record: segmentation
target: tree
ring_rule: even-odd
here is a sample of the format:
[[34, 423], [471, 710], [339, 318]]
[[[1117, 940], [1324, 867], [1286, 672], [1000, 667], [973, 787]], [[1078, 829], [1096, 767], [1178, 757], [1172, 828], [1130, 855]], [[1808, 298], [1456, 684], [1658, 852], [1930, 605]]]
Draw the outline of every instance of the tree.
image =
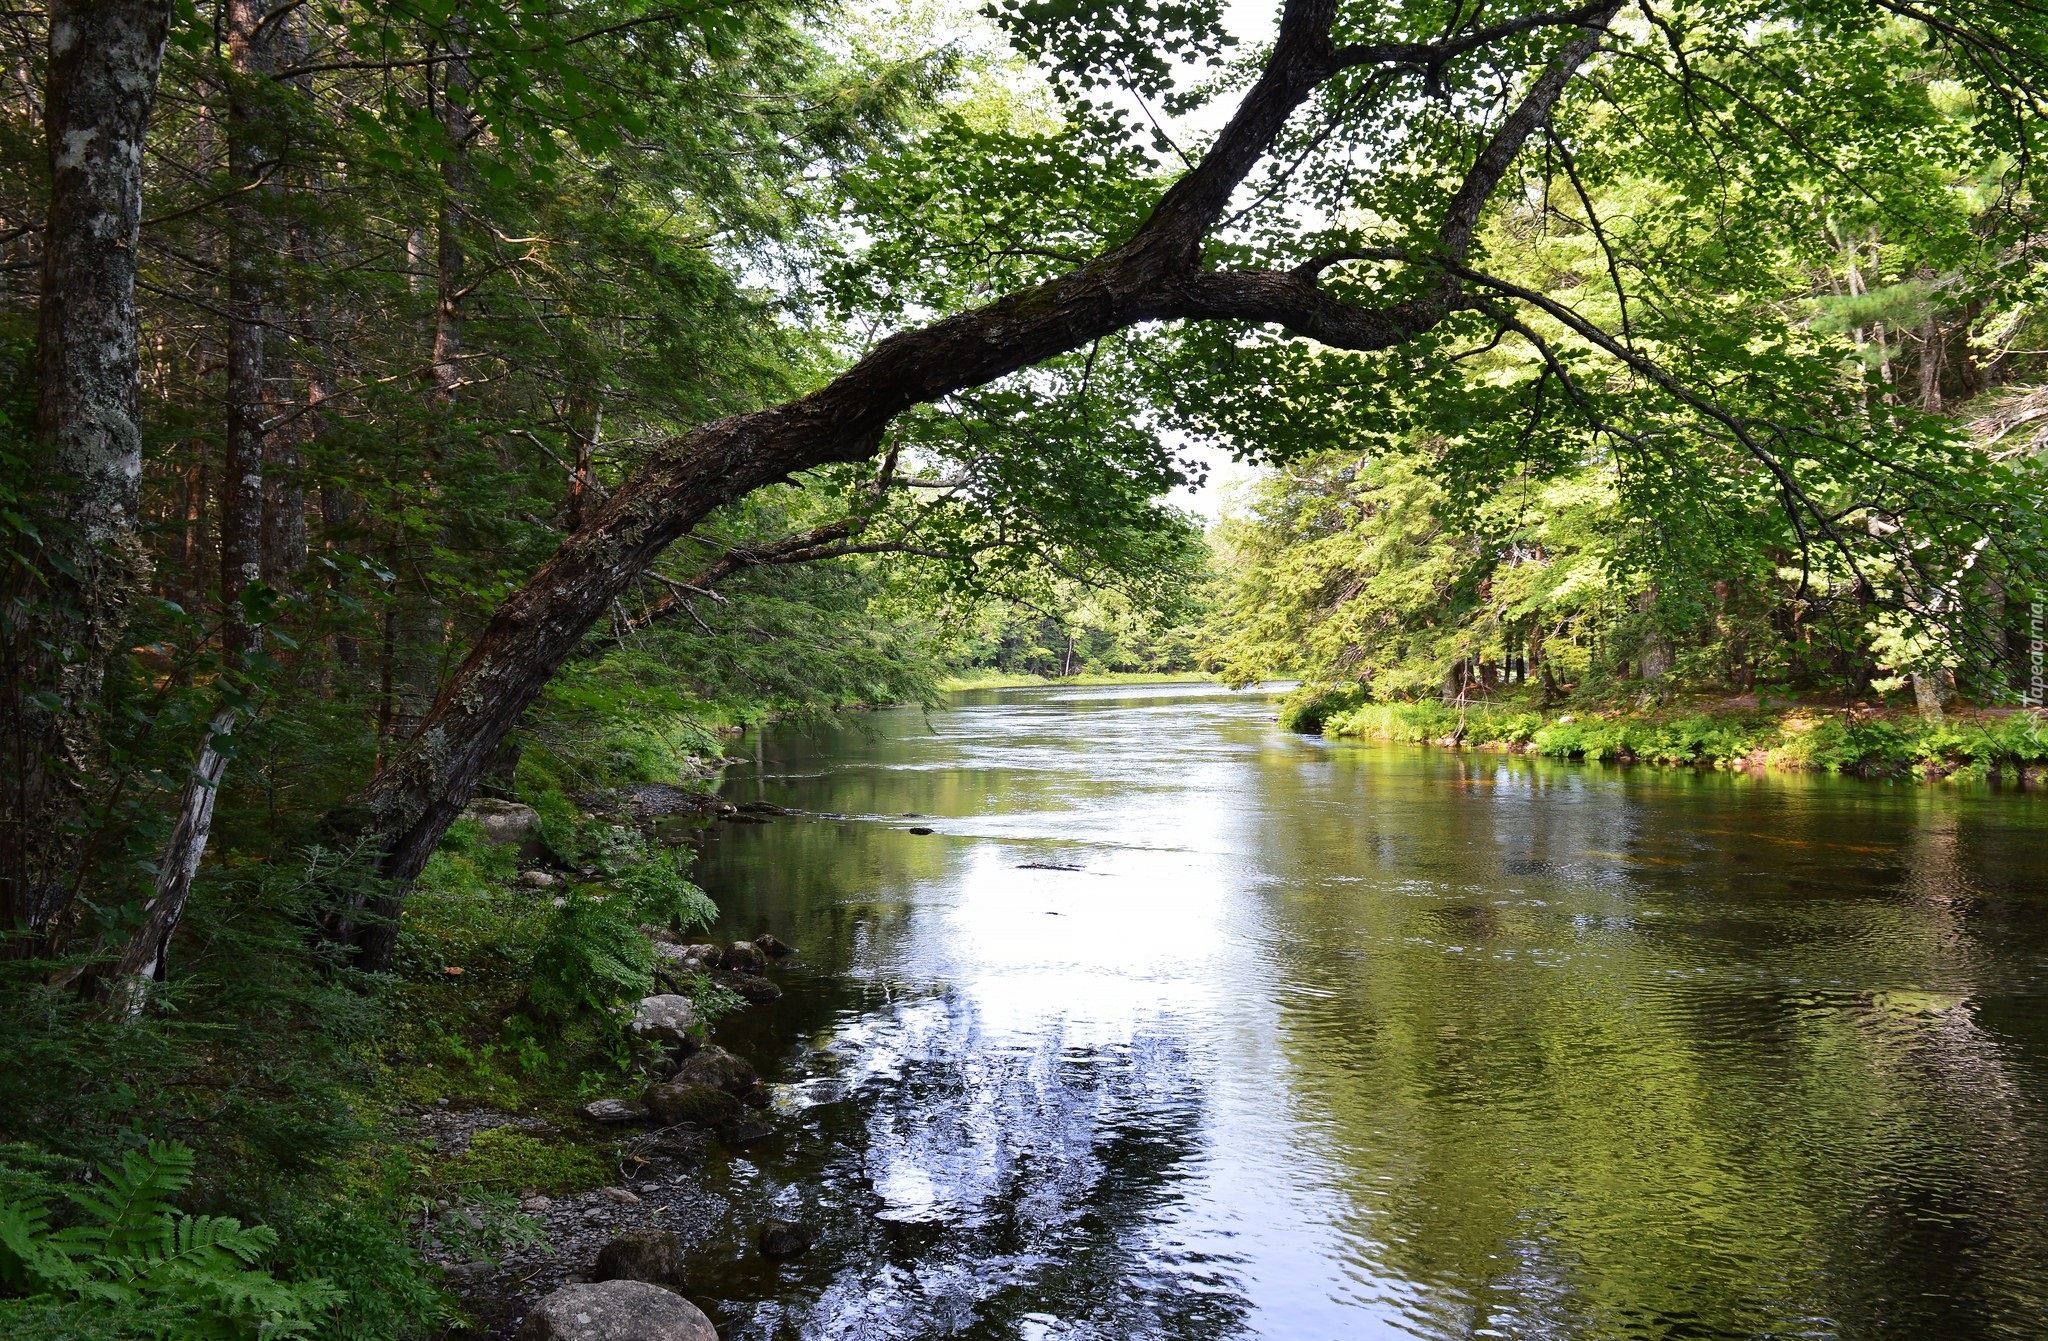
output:
[[[1822, 407], [1786, 389], [1783, 418], [1763, 421], [1717, 404], [1706, 367], [1671, 368], [1546, 295], [1474, 268], [1472, 246], [1486, 212], [1527, 144], [1556, 119], [1565, 90], [1609, 39], [1620, 5], [1605, 2], [1481, 21], [1461, 10], [1380, 18], [1341, 12], [1332, 0], [1288, 0], [1271, 50], [1217, 137], [1114, 244], [1084, 260], [1053, 244], [1029, 247], [1069, 268], [971, 310], [892, 335], [820, 389], [786, 403], [712, 422], [666, 444], [498, 610], [410, 743], [378, 772], [355, 819], [376, 841], [392, 891], [346, 927], [372, 967], [388, 962], [404, 890], [470, 793], [487, 757], [583, 635], [666, 547], [718, 507], [799, 471], [872, 457], [898, 415], [1150, 322], [1268, 323], [1336, 350], [1379, 351], [1417, 344], [1439, 361], [1449, 352], [1422, 343], [1462, 313], [1553, 352], [1547, 364], [1584, 429], [1624, 438], [1632, 431], [1587, 397], [1565, 360], [1520, 311], [1555, 322], [1759, 466], [1810, 539], [1850, 550], [1837, 501], [1814, 494], [1793, 457], [1814, 434], [1808, 417]], [[1286, 137], [1292, 117], [1320, 94], [1324, 128], [1302, 137], [1302, 160], [1342, 128], [1380, 157], [1351, 175], [1383, 186], [1382, 201], [1407, 207], [1386, 227], [1393, 244], [1290, 235], [1291, 266], [1209, 267], [1257, 248], [1210, 245], [1234, 198]], [[1066, 62], [1072, 107], [1086, 109], [1077, 89], [1119, 80], [1118, 68], [1141, 69], [1133, 94], [1162, 91], [1171, 71], [1155, 46], [1207, 55], [1214, 14], [1147, 13], [1148, 24], [1088, 27], [1059, 5], [1013, 10], [1017, 29]], [[2026, 97], [2044, 54], [2014, 14], [1971, 8], [1933, 16], [1926, 27], [1959, 50], [1970, 75], [1998, 96]], [[1652, 10], [1643, 29], [1618, 39], [1612, 77], [1635, 79], [1646, 49], [1669, 47], [1670, 61], [1612, 99], [1620, 106], [1696, 99], [1711, 76], [1691, 67], [1686, 32]], [[1881, 11], [1847, 6], [1814, 25], [1789, 12], [1769, 17], [1815, 44], [1879, 27]], [[1734, 42], [1762, 17], [1707, 8], [1690, 25], [1712, 43]], [[1928, 474], [1905, 435], [1879, 445], [1836, 441], [1840, 448]], [[1376, 266], [1384, 279], [1331, 286], [1323, 277], [1354, 262]], [[1289, 164], [1279, 163], [1249, 208], [1289, 185]], [[1812, 154], [1789, 136], [1785, 155]], [[1957, 526], [1986, 520], [1966, 509]]]
[[56, 503], [40, 524], [14, 523], [4, 612], [6, 761], [0, 821], [0, 923], [32, 934], [11, 951], [63, 930], [55, 924], [70, 905], [78, 832], [88, 823], [82, 795], [100, 758], [98, 717], [103, 676], [145, 581], [145, 563], [135, 533], [142, 451], [135, 281], [143, 196], [143, 144], [152, 114], [172, 9], [170, 0], [57, 1], [49, 11], [45, 129], [50, 187], [43, 237], [37, 354], [37, 466], [54, 477]]

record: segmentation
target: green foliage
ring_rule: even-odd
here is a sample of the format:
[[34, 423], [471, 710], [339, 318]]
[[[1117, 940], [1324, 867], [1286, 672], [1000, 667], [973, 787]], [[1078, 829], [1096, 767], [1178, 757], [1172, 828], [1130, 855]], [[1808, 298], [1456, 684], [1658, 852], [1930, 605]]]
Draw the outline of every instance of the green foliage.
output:
[[648, 939], [638, 931], [639, 916], [626, 899], [576, 886], [550, 916], [532, 956], [528, 996], [533, 1009], [544, 1017], [564, 1018], [582, 1013], [606, 1018], [622, 1003], [649, 994], [653, 989], [653, 953]]
[[1283, 698], [1277, 719], [1283, 730], [1315, 735], [1323, 734], [1332, 715], [1358, 708], [1369, 696], [1362, 686], [1330, 686], [1309, 684], [1300, 687]]
[[1770, 766], [1875, 775], [1896, 775], [1924, 769], [1969, 776], [2048, 763], [2048, 736], [2032, 714], [1959, 720], [1936, 726], [1917, 719], [1809, 709], [1677, 709], [1601, 714], [1544, 713], [1511, 704], [1448, 705], [1438, 702], [1366, 703], [1327, 714], [1320, 730], [1323, 735], [1414, 744], [1455, 743], [1469, 747], [1510, 749], [1558, 759], [1724, 767], [1760, 761]]
[[709, 926], [719, 916], [717, 907], [701, 888], [687, 880], [687, 856], [673, 849], [653, 851], [637, 864], [627, 868], [611, 883], [617, 897], [626, 900], [639, 921], [656, 924], [678, 933]]
[[343, 1301], [343, 1294], [321, 1278], [288, 1283], [259, 1268], [278, 1243], [275, 1231], [222, 1216], [192, 1216], [175, 1211], [170, 1200], [190, 1185], [195, 1158], [188, 1146], [155, 1141], [144, 1150], [126, 1151], [120, 1163], [99, 1165], [100, 1188], [67, 1192], [79, 1222], [54, 1229], [47, 1205], [0, 1202], [0, 1284], [30, 1301], [65, 1300], [82, 1314], [123, 1315], [123, 1329], [141, 1322], [150, 1335], [203, 1337], [307, 1336], [320, 1316]]

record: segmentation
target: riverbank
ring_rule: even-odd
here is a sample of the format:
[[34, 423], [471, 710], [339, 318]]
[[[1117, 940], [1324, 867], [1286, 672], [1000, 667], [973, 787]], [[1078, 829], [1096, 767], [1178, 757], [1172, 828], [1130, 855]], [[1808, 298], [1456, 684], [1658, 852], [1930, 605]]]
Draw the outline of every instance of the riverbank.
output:
[[2048, 782], [2048, 718], [2036, 711], [1953, 709], [1937, 724], [1910, 712], [1879, 707], [1822, 705], [1744, 695], [1645, 707], [1539, 705], [1532, 697], [1455, 705], [1434, 702], [1372, 703], [1356, 689], [1307, 688], [1290, 696], [1281, 709], [1283, 727], [1326, 737], [1505, 751], [1574, 760], [1751, 770], [1814, 770], [1863, 776]]
[[690, 840], [709, 825], [754, 818], [691, 787], [639, 787], [611, 792], [597, 814], [553, 814], [507, 803], [481, 802], [435, 855], [410, 900], [402, 939], [393, 1026], [377, 1058], [379, 1079], [362, 1107], [392, 1135], [381, 1154], [403, 1157], [400, 1195], [420, 1257], [437, 1269], [451, 1306], [440, 1335], [504, 1338], [551, 1292], [600, 1280], [636, 1279], [685, 1292], [684, 1259], [758, 1211], [705, 1194], [696, 1175], [706, 1161], [771, 1135], [768, 1094], [751, 1065], [713, 1042], [720, 1020], [775, 1001], [786, 947], [769, 935], [757, 943], [714, 946], [700, 936], [717, 911], [687, 879]]
[[945, 691], [1020, 688], [1044, 686], [1094, 686], [1138, 684], [1214, 683], [1214, 677], [1199, 671], [1170, 672], [1089, 673], [1068, 677], [1051, 677], [995, 671], [969, 671], [940, 680], [940, 688]]

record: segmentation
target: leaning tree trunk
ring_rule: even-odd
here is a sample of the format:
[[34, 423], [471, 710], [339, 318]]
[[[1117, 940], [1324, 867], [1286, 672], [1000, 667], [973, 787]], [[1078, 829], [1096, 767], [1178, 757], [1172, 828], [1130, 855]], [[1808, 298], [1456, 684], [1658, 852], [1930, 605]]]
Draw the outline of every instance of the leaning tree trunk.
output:
[[262, 581], [265, 567], [267, 421], [271, 414], [266, 341], [280, 251], [274, 208], [278, 151], [276, 90], [268, 86], [285, 22], [271, 21], [275, 0], [230, 0], [225, 9], [231, 72], [228, 152], [230, 177], [237, 189], [227, 208], [229, 320], [226, 367], [227, 394], [220, 567], [223, 620], [222, 696], [181, 794], [179, 809], [167, 847], [159, 859], [155, 890], [116, 967], [119, 995], [132, 1015], [145, 1004], [148, 983], [165, 978], [169, 950], [209, 840], [216, 799], [228, 762], [227, 743], [242, 713], [245, 686], [234, 683], [262, 644], [262, 632], [244, 599]]
[[[1380, 308], [1351, 307], [1321, 289], [1317, 278], [1329, 262], [1283, 271], [1204, 271], [1203, 238], [1293, 113], [1325, 80], [1366, 60], [1409, 61], [1408, 48], [1335, 48], [1330, 38], [1335, 0], [1289, 0], [1267, 65], [1201, 161], [1166, 193], [1129, 241], [1051, 281], [887, 340], [826, 386], [793, 402], [712, 422], [666, 444], [497, 611], [406, 747], [390, 756], [350, 814], [331, 817], [337, 838], [352, 829], [378, 852], [388, 894], [338, 911], [332, 931], [356, 943], [363, 968], [390, 965], [406, 890], [470, 796], [492, 752], [588, 630], [669, 545], [717, 508], [802, 470], [872, 457], [890, 421], [905, 411], [1068, 352], [1135, 324], [1168, 319], [1232, 319], [1275, 323], [1328, 345], [1357, 350], [1394, 348], [1433, 328], [1461, 305], [1455, 282]], [[1437, 237], [1442, 257], [1457, 263], [1467, 254], [1482, 211], [1527, 138], [1546, 119], [1572, 74], [1595, 52], [1619, 2], [1597, 4], [1546, 21], [1581, 30], [1543, 71], [1477, 156], [1449, 203]]]
[[11, 953], [37, 953], [62, 944], [88, 816], [84, 788], [103, 759], [98, 714], [107, 666], [119, 654], [130, 606], [146, 588], [147, 562], [136, 533], [141, 457], [138, 327], [134, 294], [143, 184], [143, 143], [153, 107], [172, 7], [170, 0], [54, 0], [49, 9], [49, 59], [44, 124], [52, 178], [39, 301], [37, 434], [43, 480], [55, 502], [35, 547], [16, 553], [10, 563], [0, 641], [4, 643], [4, 802], [0, 802], [0, 931], [26, 933], [8, 943]]

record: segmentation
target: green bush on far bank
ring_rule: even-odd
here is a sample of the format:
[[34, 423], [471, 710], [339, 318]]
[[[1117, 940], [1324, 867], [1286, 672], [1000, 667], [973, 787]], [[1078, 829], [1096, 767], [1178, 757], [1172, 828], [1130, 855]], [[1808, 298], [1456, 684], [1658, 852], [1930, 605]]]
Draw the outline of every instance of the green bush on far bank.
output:
[[1362, 687], [1307, 687], [1288, 698], [1279, 717], [1282, 727], [1310, 734], [1414, 744], [1439, 743], [1525, 752], [1551, 758], [1722, 767], [1757, 765], [1876, 776], [1922, 771], [1975, 776], [2048, 764], [2048, 734], [2039, 718], [2027, 713], [1994, 716], [1957, 713], [1941, 724], [1910, 715], [1796, 705], [1781, 708], [1691, 705], [1628, 710], [1540, 709], [1510, 700], [1459, 706], [1435, 701], [1374, 703]]

